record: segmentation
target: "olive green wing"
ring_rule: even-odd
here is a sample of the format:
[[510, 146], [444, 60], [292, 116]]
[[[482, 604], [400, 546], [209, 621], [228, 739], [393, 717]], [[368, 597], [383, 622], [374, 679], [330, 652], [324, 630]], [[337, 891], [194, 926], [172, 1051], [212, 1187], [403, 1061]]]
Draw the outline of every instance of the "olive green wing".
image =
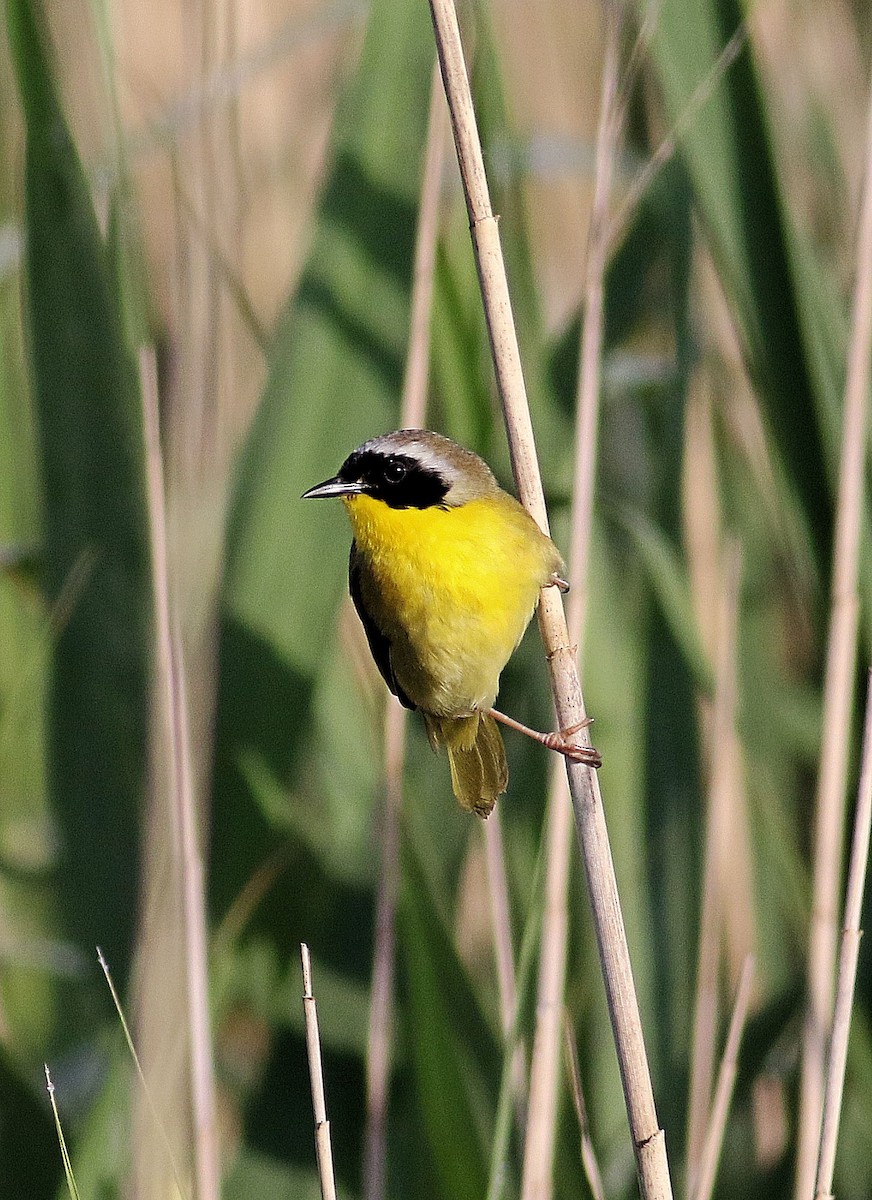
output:
[[362, 566], [356, 543], [352, 541], [349, 562], [349, 589], [355, 608], [362, 623], [373, 658], [381, 674], [391, 691], [399, 700], [404, 707], [413, 710], [417, 707], [407, 696], [398, 682], [394, 673], [391, 658], [391, 641], [378, 626], [365, 604], [361, 582]]

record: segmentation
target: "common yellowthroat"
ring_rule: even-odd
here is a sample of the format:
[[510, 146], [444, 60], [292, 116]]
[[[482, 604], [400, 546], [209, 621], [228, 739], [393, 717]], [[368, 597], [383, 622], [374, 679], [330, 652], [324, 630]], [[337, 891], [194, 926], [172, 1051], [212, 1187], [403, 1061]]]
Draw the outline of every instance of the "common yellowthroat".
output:
[[486, 817], [507, 786], [508, 774], [503, 742], [496, 721], [500, 721], [573, 758], [598, 767], [599, 755], [590, 747], [573, 743], [567, 733], [540, 734], [494, 710], [500, 673], [520, 641], [538, 602], [541, 587], [568, 587], [561, 575], [566, 570], [557, 548], [514, 497], [502, 490], [483, 459], [434, 431], [398, 430], [365, 442], [346, 459], [336, 476], [308, 490], [302, 498], [341, 497], [354, 530], [349, 563], [349, 589], [376, 664], [390, 689], [405, 707], [422, 711], [431, 746], [447, 749], [454, 794], [462, 807]]

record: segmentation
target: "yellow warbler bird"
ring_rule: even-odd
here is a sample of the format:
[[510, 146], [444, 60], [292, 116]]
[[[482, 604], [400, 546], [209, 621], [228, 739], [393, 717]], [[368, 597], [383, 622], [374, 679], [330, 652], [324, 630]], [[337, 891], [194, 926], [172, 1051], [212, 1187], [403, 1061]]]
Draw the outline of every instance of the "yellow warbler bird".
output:
[[557, 548], [514, 497], [502, 490], [482, 458], [437, 433], [415, 429], [395, 431], [366, 442], [346, 459], [336, 476], [308, 490], [302, 498], [341, 497], [354, 530], [349, 563], [349, 588], [376, 663], [389, 688], [407, 708], [421, 710], [432, 747], [446, 746], [454, 794], [462, 807], [486, 817], [509, 781], [504, 747], [496, 721], [500, 721], [577, 760], [599, 767], [597, 751], [569, 740], [576, 729], [542, 735], [494, 710], [500, 673], [520, 641], [538, 602], [541, 587], [568, 587], [561, 575], [566, 570]]

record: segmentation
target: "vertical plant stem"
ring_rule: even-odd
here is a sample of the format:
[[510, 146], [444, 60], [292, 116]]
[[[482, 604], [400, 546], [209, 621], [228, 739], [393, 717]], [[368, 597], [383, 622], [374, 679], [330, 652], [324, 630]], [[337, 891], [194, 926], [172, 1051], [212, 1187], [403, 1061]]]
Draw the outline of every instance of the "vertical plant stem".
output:
[[336, 1200], [336, 1190], [330, 1136], [330, 1126], [327, 1118], [319, 1032], [316, 1006], [313, 992], [310, 956], [308, 946], [304, 943], [300, 946], [303, 981], [303, 1002], [308, 1060], [315, 1127], [315, 1142], [317, 1166], [322, 1196], [322, 1200]]
[[856, 978], [861, 934], [860, 921], [870, 842], [870, 825], [872, 821], [872, 669], [867, 675], [867, 691], [862, 758], [847, 888], [834, 1012], [824, 1099], [822, 1128], [815, 1191], [816, 1198], [829, 1200], [832, 1195], [834, 1168], [849, 1036], [852, 1004]]
[[[520, 498], [544, 531], [549, 529], [496, 218], [492, 210], [453, 0], [430, 0], [443, 79], [449, 104], [498, 387], [503, 409], [516, 483]], [[567, 760], [566, 766], [584, 865], [642, 1195], [647, 1200], [671, 1198], [672, 1190], [666, 1155], [665, 1136], [658, 1124], [631, 966], [598, 781], [593, 769]], [[571, 645], [558, 589], [544, 588], [539, 607], [539, 624], [551, 673], [552, 689], [559, 727], [577, 726], [586, 717], [575, 659], [575, 648]]]
[[[389, 698], [385, 715], [385, 786], [381, 833], [381, 866], [378, 885], [373, 970], [367, 1044], [366, 1089], [366, 1123], [364, 1139], [364, 1200], [382, 1200], [385, 1193], [387, 1108], [391, 1061], [391, 1033], [394, 991], [396, 907], [399, 883], [399, 823], [401, 807], [406, 715], [400, 704]], [[434, 64], [414, 260], [409, 337], [401, 407], [401, 426], [406, 428], [422, 426], [425, 418], [430, 350], [430, 329], [441, 185], [445, 154], [446, 115], [438, 69]]]
[[701, 1157], [697, 1183], [688, 1189], [693, 1200], [710, 1200], [714, 1186], [717, 1167], [720, 1156], [730, 1103], [737, 1073], [739, 1046], [749, 1007], [754, 966], [754, 958], [749, 955], [745, 961], [740, 977], [723, 1056], [720, 1067]]
[[[578, 390], [570, 555], [569, 639], [579, 646], [583, 640], [588, 591], [587, 576], [593, 509], [603, 331], [604, 276], [608, 249], [609, 209], [619, 134], [616, 107], [619, 78], [621, 11], [615, 0], [604, 0], [605, 44], [594, 174], [594, 188], [587, 248]], [[551, 1196], [560, 1066], [560, 1037], [564, 1000], [568, 919], [567, 909], [572, 823], [565, 770], [556, 762], [553, 772], [548, 811], [545, 892], [533, 1053], [531, 1063], [529, 1111], [524, 1150], [521, 1200], [547, 1200]]]
[[735, 543], [728, 543], [722, 575], [717, 638], [718, 644], [713, 720], [710, 739], [711, 759], [706, 820], [702, 895], [688, 1108], [688, 1140], [687, 1171], [690, 1195], [694, 1194], [705, 1143], [715, 1064], [715, 1041], [718, 1022], [718, 979], [723, 918], [723, 882], [720, 866], [720, 846], [727, 833], [735, 747], [737, 624], [740, 571], [739, 550]]
[[854, 292], [847, 369], [837, 505], [830, 616], [825, 673], [822, 742], [816, 801], [813, 888], [808, 966], [808, 1007], [803, 1047], [795, 1192], [796, 1200], [807, 1200], [812, 1194], [820, 1133], [824, 1082], [825, 1034], [832, 1016], [837, 931], [836, 927], [844, 829], [847, 761], [857, 649], [859, 544], [862, 515], [867, 411], [872, 335], [872, 96], [870, 92], [865, 167], [861, 203]]
[[172, 618], [169, 585], [163, 467], [160, 440], [156, 369], [153, 351], [143, 350], [140, 356], [140, 376], [143, 405], [156, 619], [158, 672], [167, 722], [166, 743], [169, 751], [172, 780], [171, 795], [180, 848], [181, 898], [184, 928], [192, 1104], [195, 1135], [195, 1171], [198, 1200], [219, 1200], [220, 1174], [215, 1105], [214, 1071], [208, 989], [207, 925], [202, 857], [198, 830], [188, 728], [188, 713], [181, 640], [177, 624]]

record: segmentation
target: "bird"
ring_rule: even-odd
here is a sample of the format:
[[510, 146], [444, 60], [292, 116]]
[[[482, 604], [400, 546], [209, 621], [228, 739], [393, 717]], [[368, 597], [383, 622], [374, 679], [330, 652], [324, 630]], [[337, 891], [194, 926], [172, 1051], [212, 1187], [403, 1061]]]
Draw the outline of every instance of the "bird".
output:
[[598, 767], [601, 761], [596, 749], [570, 740], [589, 720], [561, 733], [539, 733], [494, 709], [501, 672], [520, 641], [538, 603], [541, 588], [552, 586], [568, 591], [563, 560], [556, 546], [515, 498], [502, 489], [482, 457], [429, 429], [400, 429], [367, 440], [346, 458], [336, 475], [305, 491], [303, 499], [340, 497], [353, 527], [348, 572], [349, 590], [375, 662], [389, 689], [407, 709], [421, 711], [431, 746], [447, 750], [453, 791], [460, 807], [486, 818], [509, 783], [506, 756], [499, 721], [574, 759]]

